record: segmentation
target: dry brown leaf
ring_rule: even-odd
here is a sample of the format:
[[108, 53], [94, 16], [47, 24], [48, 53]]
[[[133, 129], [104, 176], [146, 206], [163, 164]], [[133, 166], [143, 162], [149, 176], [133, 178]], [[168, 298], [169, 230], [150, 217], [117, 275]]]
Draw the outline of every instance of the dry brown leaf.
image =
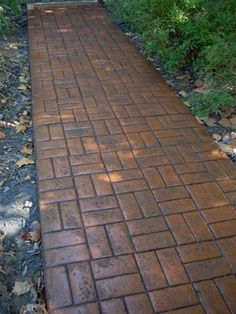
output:
[[201, 119], [197, 117], [194, 118], [199, 122], [197, 123], [204, 124], [204, 121]]
[[48, 314], [48, 312], [45, 307], [45, 305], [31, 304], [26, 304], [28, 305], [23, 305], [21, 306], [19, 314], [27, 314], [31, 313], [40, 314]]
[[19, 236], [20, 239], [24, 241], [28, 241], [29, 240], [28, 237], [28, 232], [23, 232], [25, 233], [21, 233]]
[[226, 128], [231, 126], [230, 120], [229, 120], [225, 118], [221, 118], [223, 119], [219, 120], [219, 124], [223, 126], [223, 127], [227, 127]]
[[30, 291], [31, 287], [31, 285], [28, 280], [21, 282], [20, 281], [16, 281], [14, 287], [12, 291], [15, 295], [19, 296], [25, 294], [29, 291]]
[[14, 126], [18, 134], [19, 133], [23, 133], [27, 130], [29, 126], [27, 125], [18, 124]]
[[231, 124], [236, 125], [236, 116], [234, 116], [231, 118], [230, 119]]
[[22, 154], [27, 155], [31, 155], [32, 153], [32, 148], [28, 148], [27, 146], [23, 146], [20, 151]]
[[28, 114], [27, 111], [24, 111], [22, 115], [20, 116], [19, 121], [14, 121], [14, 125], [13, 125], [15, 128], [18, 134], [19, 132], [23, 133], [31, 126], [31, 122], [30, 117], [26, 114]]
[[18, 90], [21, 90], [26, 91], [27, 90], [27, 86], [23, 84], [21, 84], [18, 88]]
[[21, 167], [25, 166], [26, 165], [34, 164], [34, 161], [30, 159], [26, 158], [22, 158], [22, 159], [16, 162], [16, 166], [20, 168]]
[[186, 97], [187, 95], [187, 93], [186, 92], [182, 90], [182, 91], [179, 92], [179, 95], [183, 97]]
[[222, 136], [218, 134], [214, 133], [213, 132], [212, 136], [214, 140], [219, 141], [221, 140]]
[[33, 242], [36, 242], [40, 241], [41, 235], [39, 231], [30, 231], [32, 232], [28, 232], [29, 236], [29, 240]]
[[4, 140], [6, 138], [6, 134], [4, 132], [0, 131], [0, 140]]
[[216, 126], [217, 122], [215, 118], [211, 117], [204, 117], [206, 118], [202, 118], [202, 119], [206, 124], [209, 128], [210, 127]]
[[30, 122], [30, 117], [26, 114], [24, 114], [28, 112], [26, 111], [27, 112], [22, 112], [24, 113], [20, 116], [19, 121], [20, 124], [29, 124]]
[[45, 307], [45, 305], [38, 305], [36, 309], [35, 307], [35, 313], [38, 314], [47, 314], [48, 312]]
[[28, 111], [26, 109], [24, 112], [23, 110], [22, 116], [28, 116]]
[[27, 241], [36, 242], [40, 241], [41, 237], [41, 235], [39, 231], [30, 231], [32, 232], [27, 232], [23, 233], [19, 236], [23, 241]]

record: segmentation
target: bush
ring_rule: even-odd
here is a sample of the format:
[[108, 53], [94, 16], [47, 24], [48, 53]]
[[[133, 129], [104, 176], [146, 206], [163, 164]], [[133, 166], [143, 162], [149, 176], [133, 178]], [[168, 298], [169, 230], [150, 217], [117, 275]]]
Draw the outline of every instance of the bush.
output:
[[[167, 70], [173, 72], [191, 67], [208, 85], [211, 90], [208, 94], [201, 95], [193, 98], [205, 99], [209, 107], [204, 109], [204, 113], [210, 113], [215, 111], [214, 105], [213, 101], [217, 100], [217, 106], [218, 110], [230, 98], [232, 103], [236, 101], [232, 99], [236, 92], [236, 10], [236, 0], [126, 0], [107, 0], [108, 5], [114, 13], [114, 19], [118, 18], [129, 24], [134, 32], [136, 32], [144, 43], [147, 55], [152, 56], [159, 56], [162, 60]], [[195, 114], [199, 111], [194, 109]]]
[[20, 10], [19, 0], [0, 0], [0, 33], [2, 33], [8, 31], [10, 27], [10, 17], [12, 17], [15, 15], [19, 14]]
[[217, 114], [222, 107], [231, 106], [235, 104], [235, 99], [233, 96], [226, 92], [218, 91], [212, 91], [210, 92], [205, 94], [195, 92], [191, 92], [187, 97], [187, 100], [190, 102], [193, 114], [200, 118], [206, 117], [209, 113], [213, 113]]

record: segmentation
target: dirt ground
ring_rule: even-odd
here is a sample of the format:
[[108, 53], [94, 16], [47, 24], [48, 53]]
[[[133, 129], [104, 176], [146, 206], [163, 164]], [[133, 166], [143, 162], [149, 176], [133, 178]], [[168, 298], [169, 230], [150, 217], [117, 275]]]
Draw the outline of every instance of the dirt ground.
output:
[[40, 234], [39, 213], [36, 192], [36, 177], [34, 160], [33, 137], [31, 118], [31, 95], [26, 15], [25, 10], [13, 23], [12, 33], [0, 37], [0, 310], [0, 314], [11, 313], [45, 313], [44, 286], [42, 276], [42, 260], [40, 250]]

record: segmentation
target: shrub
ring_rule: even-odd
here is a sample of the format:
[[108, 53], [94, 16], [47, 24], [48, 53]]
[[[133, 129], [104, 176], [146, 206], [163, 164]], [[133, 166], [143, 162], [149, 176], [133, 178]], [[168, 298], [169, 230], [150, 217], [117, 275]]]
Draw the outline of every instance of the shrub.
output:
[[20, 10], [19, 0], [0, 0], [0, 33], [2, 33], [8, 31], [10, 26], [10, 17], [12, 17], [15, 15], [19, 14]]
[[218, 91], [212, 91], [205, 94], [200, 93], [196, 92], [191, 92], [187, 97], [187, 101], [189, 101], [190, 102], [193, 113], [200, 118], [202, 118], [208, 116], [209, 114], [218, 113], [219, 111], [222, 107], [231, 106], [235, 104], [235, 99], [233, 96], [226, 92]]
[[[145, 46], [146, 54], [150, 56], [159, 56], [163, 62], [168, 71], [174, 71], [183, 70], [190, 67], [196, 71], [199, 77], [203, 78], [212, 91], [196, 98], [201, 99], [205, 99], [209, 107], [208, 113], [215, 111], [213, 101], [217, 101], [217, 109], [223, 98], [230, 99], [233, 104], [232, 98], [236, 92], [236, 35], [235, 31], [236, 27], [236, 0], [123, 0], [107, 0], [108, 8], [110, 7], [112, 11], [115, 19], [119, 18], [130, 25], [133, 31], [139, 35]], [[195, 114], [200, 111], [194, 109]], [[208, 112], [206, 107], [203, 112]]]

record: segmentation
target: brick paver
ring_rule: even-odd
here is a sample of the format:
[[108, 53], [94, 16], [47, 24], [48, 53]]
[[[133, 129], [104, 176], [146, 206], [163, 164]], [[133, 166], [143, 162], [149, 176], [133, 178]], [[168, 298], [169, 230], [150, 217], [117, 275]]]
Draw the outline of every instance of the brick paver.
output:
[[95, 6], [63, 7], [29, 9], [29, 30], [33, 100], [33, 114], [44, 259], [47, 297], [50, 313], [57, 314], [133, 313], [137, 314], [160, 313], [236, 313], [236, 221], [236, 168], [218, 148], [206, 131], [192, 116], [188, 109], [122, 32], [109, 19], [103, 9]]

